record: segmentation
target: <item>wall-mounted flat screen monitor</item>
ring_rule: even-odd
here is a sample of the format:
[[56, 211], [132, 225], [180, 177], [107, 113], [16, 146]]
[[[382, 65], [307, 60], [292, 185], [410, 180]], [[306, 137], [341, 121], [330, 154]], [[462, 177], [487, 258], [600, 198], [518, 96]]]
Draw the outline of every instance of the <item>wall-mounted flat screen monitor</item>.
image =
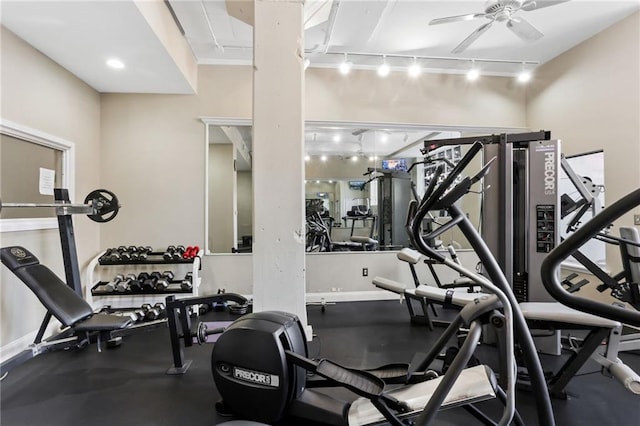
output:
[[365, 182], [366, 181], [359, 180], [355, 180], [357, 181], [349, 181], [348, 186], [349, 184], [349, 189], [354, 190], [362, 190], [364, 186]]
[[382, 166], [383, 170], [395, 171], [399, 171], [406, 172], [407, 170], [407, 164], [406, 159], [385, 159], [387, 160], [382, 160]]

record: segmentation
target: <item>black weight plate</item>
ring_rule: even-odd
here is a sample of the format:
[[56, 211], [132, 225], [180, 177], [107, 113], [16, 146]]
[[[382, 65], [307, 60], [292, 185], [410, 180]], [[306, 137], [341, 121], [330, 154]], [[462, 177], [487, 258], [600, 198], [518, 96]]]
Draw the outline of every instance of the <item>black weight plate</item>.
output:
[[102, 189], [98, 189], [89, 193], [84, 200], [85, 205], [90, 203], [96, 207], [96, 212], [87, 216], [91, 219], [96, 222], [102, 223], [110, 221], [115, 218], [120, 208], [119, 201], [115, 194], [108, 190]]

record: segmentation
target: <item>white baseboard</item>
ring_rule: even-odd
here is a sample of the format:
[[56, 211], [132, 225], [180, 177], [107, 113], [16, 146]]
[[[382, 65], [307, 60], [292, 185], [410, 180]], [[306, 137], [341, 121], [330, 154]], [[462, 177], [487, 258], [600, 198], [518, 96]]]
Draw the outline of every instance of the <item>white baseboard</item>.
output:
[[399, 296], [388, 291], [382, 290], [374, 290], [370, 291], [359, 291], [337, 292], [328, 292], [306, 293], [306, 299], [307, 303], [337, 302], [369, 301], [390, 300], [399, 300]]
[[[29, 347], [33, 342], [37, 334], [37, 330], [35, 330], [22, 337], [11, 342], [1, 347], [0, 348], [0, 362], [4, 363], [4, 362], [23, 351], [29, 348]], [[45, 337], [53, 335], [59, 332], [60, 323], [52, 319], [52, 321], [49, 325], [44, 335]]]

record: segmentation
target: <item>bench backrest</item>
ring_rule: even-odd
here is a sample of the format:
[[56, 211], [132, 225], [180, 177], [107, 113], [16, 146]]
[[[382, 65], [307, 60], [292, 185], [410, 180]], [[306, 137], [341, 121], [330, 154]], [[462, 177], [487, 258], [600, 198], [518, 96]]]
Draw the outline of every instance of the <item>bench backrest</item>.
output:
[[93, 314], [93, 310], [88, 303], [61, 280], [47, 267], [41, 264], [35, 256], [23, 247], [13, 246], [0, 249], [0, 258], [3, 264], [31, 289], [48, 311], [65, 326], [71, 326]]

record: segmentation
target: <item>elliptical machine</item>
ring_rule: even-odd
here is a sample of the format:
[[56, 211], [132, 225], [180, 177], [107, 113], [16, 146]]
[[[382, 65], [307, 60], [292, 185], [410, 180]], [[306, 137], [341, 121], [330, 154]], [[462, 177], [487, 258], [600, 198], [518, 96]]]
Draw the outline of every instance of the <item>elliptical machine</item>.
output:
[[[266, 423], [273, 423], [288, 415], [339, 426], [372, 424], [386, 421], [395, 426], [407, 425], [406, 419], [411, 416], [414, 425], [428, 425], [443, 407], [462, 406], [485, 424], [508, 425], [515, 417], [516, 424], [523, 424], [515, 410], [515, 391], [514, 326], [526, 357], [534, 386], [538, 412], [538, 423], [551, 426], [555, 424], [541, 367], [536, 351], [510, 287], [492, 255], [466, 216], [455, 204], [477, 182], [485, 176], [489, 168], [489, 163], [475, 176], [463, 179], [450, 188], [483, 146], [477, 142], [438, 186], [438, 176], [432, 180], [420, 204], [414, 201], [410, 206], [406, 225], [414, 244], [422, 253], [443, 263], [474, 281], [487, 292], [463, 308], [427, 354], [408, 366], [394, 365], [372, 371], [352, 369], [324, 359], [317, 361], [308, 358], [306, 342], [301, 324], [294, 315], [278, 312], [261, 312], [247, 315], [236, 321], [219, 337], [212, 354], [212, 373], [222, 400], [217, 406], [218, 410], [246, 419]], [[421, 222], [432, 209], [447, 209], [452, 220], [443, 226], [459, 226], [487, 267], [489, 279], [467, 269], [428, 246], [429, 235], [422, 235]], [[486, 323], [496, 328], [503, 363], [500, 374], [500, 387], [491, 369], [485, 366], [465, 368], [480, 339], [482, 328]], [[462, 325], [470, 330], [446, 373], [435, 378], [429, 367]], [[472, 404], [496, 396], [505, 403], [502, 416], [498, 422], [493, 421]], [[361, 397], [353, 401], [343, 401], [313, 389], [313, 387], [341, 386]], [[321, 377], [320, 383], [307, 380], [307, 371]], [[384, 387], [386, 383], [403, 383], [391, 391]], [[436, 173], [440, 175], [444, 171], [441, 166]]]

